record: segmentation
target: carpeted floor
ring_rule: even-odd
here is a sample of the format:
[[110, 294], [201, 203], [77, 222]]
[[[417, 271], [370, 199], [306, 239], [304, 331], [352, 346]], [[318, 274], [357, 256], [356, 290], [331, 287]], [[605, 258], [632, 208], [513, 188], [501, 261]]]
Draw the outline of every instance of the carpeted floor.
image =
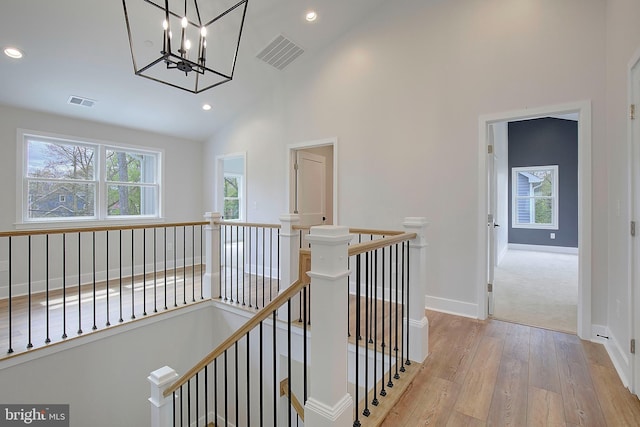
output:
[[495, 268], [494, 285], [494, 318], [559, 331], [576, 333], [577, 325], [578, 277], [578, 255], [517, 250], [509, 250], [504, 257], [499, 266]]

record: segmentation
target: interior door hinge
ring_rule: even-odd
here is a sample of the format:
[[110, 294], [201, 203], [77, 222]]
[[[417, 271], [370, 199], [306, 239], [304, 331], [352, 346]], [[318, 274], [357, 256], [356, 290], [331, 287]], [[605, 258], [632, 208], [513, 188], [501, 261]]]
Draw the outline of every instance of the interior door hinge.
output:
[[635, 354], [636, 351], [635, 346], [635, 339], [631, 339], [630, 346], [630, 350], [631, 354]]
[[630, 104], [630, 119], [633, 120], [635, 119], [635, 104]]
[[635, 236], [636, 234], [636, 223], [635, 221], [631, 221], [630, 226], [630, 230], [631, 236]]
[[487, 149], [488, 154], [492, 154], [493, 152], [493, 145], [489, 145], [488, 144]]
[[488, 283], [487, 287], [488, 291], [488, 292], [492, 292], [493, 287], [492, 283]]
[[294, 163], [294, 170], [295, 170], [297, 171], [299, 167], [298, 163], [296, 163], [298, 162]]

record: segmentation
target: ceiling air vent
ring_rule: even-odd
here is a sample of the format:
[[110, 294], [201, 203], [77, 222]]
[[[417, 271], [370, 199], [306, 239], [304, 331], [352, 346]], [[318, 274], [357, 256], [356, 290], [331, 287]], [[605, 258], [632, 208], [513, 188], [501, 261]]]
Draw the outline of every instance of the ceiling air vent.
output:
[[302, 54], [304, 51], [301, 47], [283, 35], [278, 35], [275, 39], [264, 48], [261, 52], [257, 54], [257, 58], [265, 62], [279, 70], [282, 70]]
[[68, 100], [68, 104], [77, 105], [88, 107], [93, 107], [97, 101], [86, 98], [75, 96], [70, 96]]

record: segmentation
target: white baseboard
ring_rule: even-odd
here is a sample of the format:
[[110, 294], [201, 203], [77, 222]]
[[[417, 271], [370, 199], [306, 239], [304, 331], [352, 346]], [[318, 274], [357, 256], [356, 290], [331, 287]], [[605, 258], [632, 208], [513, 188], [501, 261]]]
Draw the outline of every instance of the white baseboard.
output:
[[592, 325], [592, 337], [591, 341], [603, 344], [614, 366], [623, 385], [628, 388], [630, 387], [630, 377], [631, 369], [629, 357], [628, 358], [626, 347], [621, 344], [611, 332], [608, 327], [601, 325]]
[[437, 297], [425, 296], [425, 306], [427, 310], [432, 310], [465, 317], [476, 319], [478, 318], [478, 308], [477, 304]]
[[578, 254], [578, 247], [547, 246], [543, 245], [534, 245], [524, 244], [508, 243], [508, 250], [525, 250], [529, 251], [550, 252], [555, 253]]

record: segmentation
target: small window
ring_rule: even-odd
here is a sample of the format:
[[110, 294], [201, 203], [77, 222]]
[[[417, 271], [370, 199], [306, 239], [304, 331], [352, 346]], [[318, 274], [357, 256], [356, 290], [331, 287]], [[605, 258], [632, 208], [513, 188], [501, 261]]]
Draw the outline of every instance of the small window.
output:
[[558, 165], [549, 166], [523, 167], [512, 168], [512, 228], [523, 228], [558, 229]]
[[90, 141], [82, 141], [21, 131], [18, 142], [24, 160], [19, 171], [22, 187], [18, 206], [22, 206], [20, 222], [37, 222], [75, 220], [101, 220], [130, 217], [137, 217], [160, 218], [160, 170], [161, 152], [133, 149], [129, 147], [112, 146]]
[[242, 182], [242, 175], [237, 174], [225, 173], [224, 176], [224, 211], [223, 216], [225, 220], [240, 220], [242, 217], [242, 202], [241, 197], [243, 193]]

